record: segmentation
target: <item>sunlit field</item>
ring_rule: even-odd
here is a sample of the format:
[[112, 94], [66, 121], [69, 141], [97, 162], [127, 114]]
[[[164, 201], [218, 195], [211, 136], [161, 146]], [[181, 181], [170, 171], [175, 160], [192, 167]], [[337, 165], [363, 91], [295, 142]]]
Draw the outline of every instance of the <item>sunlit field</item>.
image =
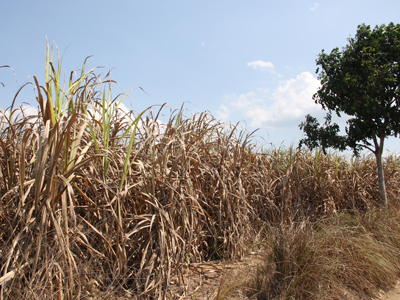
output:
[[[37, 97], [30, 104], [39, 107], [38, 115], [26, 115], [17, 94], [10, 107], [0, 113], [0, 299], [202, 299], [184, 285], [183, 270], [195, 263], [233, 260], [246, 256], [251, 250], [261, 253], [261, 259], [236, 282], [230, 286], [221, 286], [214, 294], [214, 299], [253, 299], [357, 299], [362, 296], [377, 296], [380, 291], [392, 288], [400, 274], [400, 225], [399, 202], [400, 158], [394, 155], [385, 158], [384, 167], [389, 207], [380, 205], [375, 158], [371, 157], [347, 158], [339, 154], [291, 148], [263, 148], [257, 141], [255, 133], [247, 131], [238, 124], [224, 124], [207, 112], [191, 114], [182, 107], [170, 112], [166, 105], [152, 107], [142, 112], [126, 111], [119, 107], [126, 96], [112, 94], [114, 84], [108, 74], [100, 77], [95, 70], [86, 70], [84, 63], [80, 72], [73, 72], [64, 79], [60, 60], [54, 63], [52, 52], [48, 49], [44, 82], [33, 79]], [[170, 114], [167, 122], [160, 122], [160, 114]], [[172, 287], [172, 278], [177, 278], [181, 288]]]

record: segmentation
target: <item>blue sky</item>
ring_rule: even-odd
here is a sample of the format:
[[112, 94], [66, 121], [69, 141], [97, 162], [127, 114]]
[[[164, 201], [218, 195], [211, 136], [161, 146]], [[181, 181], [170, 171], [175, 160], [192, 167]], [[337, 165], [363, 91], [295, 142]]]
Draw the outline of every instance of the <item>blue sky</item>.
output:
[[[303, 134], [297, 127], [307, 113], [321, 118], [325, 115], [311, 99], [319, 85], [315, 72], [315, 59], [322, 49], [328, 51], [345, 45], [349, 36], [354, 36], [358, 25], [364, 23], [372, 26], [391, 23], [400, 23], [400, 0], [360, 1], [345, 0], [279, 1], [192, 0], [160, 1], [100, 1], [76, 0], [62, 1], [3, 1], [0, 6], [0, 25], [2, 29], [0, 43], [0, 65], [9, 65], [15, 70], [16, 76], [8, 69], [0, 68], [0, 81], [6, 85], [0, 91], [0, 106], [3, 110], [10, 106], [15, 92], [33, 74], [43, 83], [46, 46], [46, 37], [55, 42], [63, 55], [63, 68], [66, 74], [79, 69], [87, 56], [94, 55], [88, 62], [89, 67], [106, 66], [97, 72], [105, 74], [112, 68], [112, 76], [120, 85], [114, 93], [127, 92], [131, 87], [141, 86], [147, 94], [136, 88], [124, 102], [128, 108], [140, 111], [151, 105], [167, 103], [174, 109], [179, 109], [184, 101], [189, 114], [208, 110], [217, 118], [232, 123], [240, 121], [250, 130], [260, 128], [257, 134], [265, 144], [272, 143], [276, 146], [296, 144]], [[27, 86], [18, 98], [18, 102], [27, 102], [35, 106], [33, 86]], [[386, 148], [400, 153], [400, 139], [391, 138], [386, 143]]]

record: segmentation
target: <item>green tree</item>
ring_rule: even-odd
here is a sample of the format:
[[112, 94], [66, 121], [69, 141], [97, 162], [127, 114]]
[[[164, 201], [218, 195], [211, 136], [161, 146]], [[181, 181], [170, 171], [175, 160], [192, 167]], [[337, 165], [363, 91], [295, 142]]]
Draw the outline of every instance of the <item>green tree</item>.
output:
[[[387, 206], [387, 201], [382, 160], [385, 139], [390, 136], [398, 136], [400, 132], [399, 61], [400, 57], [400, 24], [392, 24], [377, 26], [373, 29], [364, 24], [359, 25], [355, 37], [348, 39], [348, 44], [340, 51], [337, 47], [327, 54], [323, 49], [316, 61], [318, 78], [321, 82], [321, 87], [313, 97], [314, 101], [328, 112], [322, 127], [316, 118], [307, 115], [306, 120], [298, 126], [304, 131], [306, 137], [300, 141], [299, 146], [305, 145], [311, 149], [322, 146], [323, 151], [330, 147], [337, 149], [341, 151], [350, 148], [356, 156], [364, 149], [368, 149], [375, 154], [377, 165], [380, 197], [383, 204]], [[334, 111], [340, 118], [342, 113], [350, 116], [345, 129], [347, 135], [340, 135], [340, 129], [338, 125], [332, 122], [332, 115]]]

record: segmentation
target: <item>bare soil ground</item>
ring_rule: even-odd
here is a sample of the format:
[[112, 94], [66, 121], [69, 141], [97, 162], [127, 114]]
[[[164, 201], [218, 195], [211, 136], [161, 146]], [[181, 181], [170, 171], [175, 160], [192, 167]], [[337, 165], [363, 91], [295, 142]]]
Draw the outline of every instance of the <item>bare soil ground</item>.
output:
[[400, 281], [393, 290], [384, 294], [379, 298], [377, 299], [388, 300], [400, 300]]

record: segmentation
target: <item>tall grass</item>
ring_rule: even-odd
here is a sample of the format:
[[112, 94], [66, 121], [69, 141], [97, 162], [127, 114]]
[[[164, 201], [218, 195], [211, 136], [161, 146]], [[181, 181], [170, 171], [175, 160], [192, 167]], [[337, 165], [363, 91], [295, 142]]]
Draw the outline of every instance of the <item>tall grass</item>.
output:
[[[313, 222], [324, 216], [347, 210], [368, 212], [379, 206], [378, 189], [373, 159], [365, 158], [351, 162], [339, 156], [288, 149], [272, 149], [262, 153], [252, 134], [240, 129], [238, 125], [225, 125], [206, 112], [185, 117], [183, 108], [172, 112], [167, 124], [157, 120], [165, 105], [155, 112], [154, 107], [140, 113], [122, 111], [119, 106], [125, 95], [112, 96], [112, 81], [109, 74], [103, 77], [95, 74], [95, 69], [85, 71], [86, 59], [80, 73], [71, 72], [67, 83], [61, 84], [61, 59], [54, 66], [52, 54], [48, 48], [43, 86], [34, 76], [39, 111], [37, 116], [25, 117], [22, 108], [14, 108], [16, 97], [8, 110], [0, 115], [0, 266], [1, 297], [5, 299], [78, 299], [88, 297], [113, 297], [145, 299], [178, 298], [170, 287], [171, 277], [182, 273], [182, 268], [195, 262], [233, 258], [243, 255], [258, 233], [268, 224], [271, 232], [278, 230], [276, 237], [290, 235], [297, 224], [307, 219]], [[385, 164], [388, 196], [393, 205], [398, 202], [398, 158], [389, 158]], [[294, 284], [276, 288], [282, 293]], [[278, 249], [284, 241], [275, 240]]]

